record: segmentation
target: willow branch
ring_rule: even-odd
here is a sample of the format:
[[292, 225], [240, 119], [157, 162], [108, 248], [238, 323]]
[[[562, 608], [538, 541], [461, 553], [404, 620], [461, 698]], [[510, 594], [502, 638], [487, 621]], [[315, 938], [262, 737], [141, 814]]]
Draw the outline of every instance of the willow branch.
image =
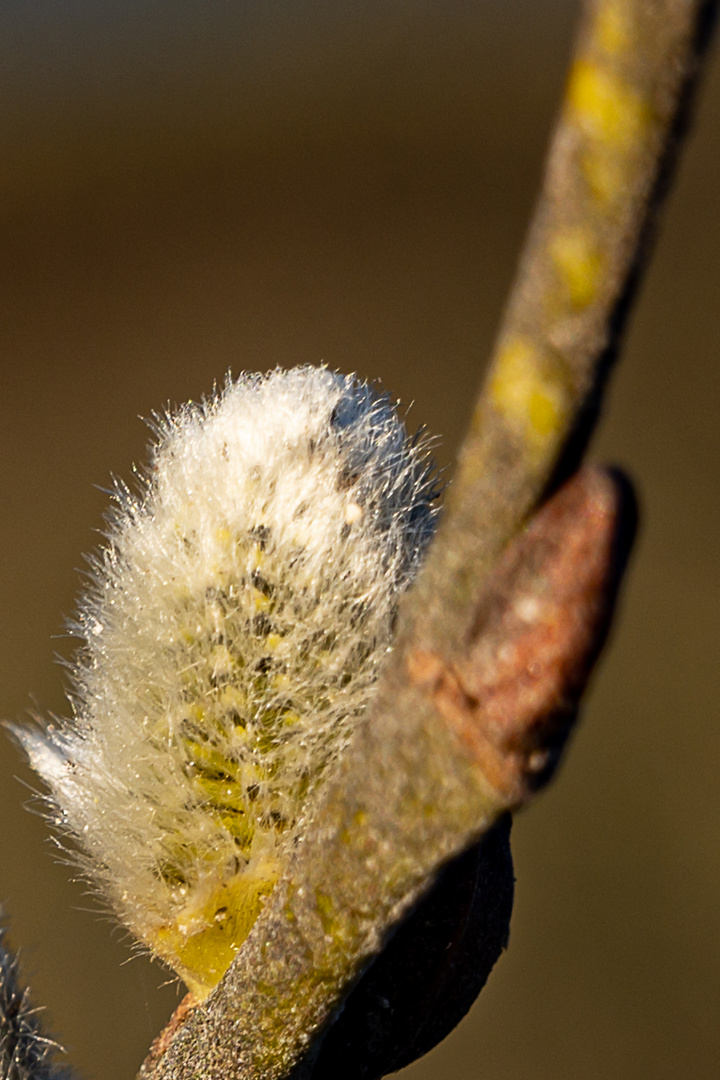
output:
[[[473, 843], [505, 812], [521, 804], [550, 775], [572, 711], [605, 633], [615, 587], [621, 492], [611, 476], [599, 471], [583, 474], [547, 504], [524, 535], [520, 527], [574, 469], [591, 432], [608, 370], [615, 356], [679, 144], [716, 5], [712, 0], [589, 0], [585, 9], [539, 202], [490, 367], [460, 459], [443, 523], [419, 579], [403, 607], [397, 641], [373, 706], [323, 793], [296, 857], [219, 987], [203, 1004], [175, 1023], [140, 1074], [153, 1080], [236, 1077], [251, 1080], [309, 1077], [322, 1039], [346, 994], [447, 860]], [[517, 691], [530, 656], [538, 670], [532, 696]]]

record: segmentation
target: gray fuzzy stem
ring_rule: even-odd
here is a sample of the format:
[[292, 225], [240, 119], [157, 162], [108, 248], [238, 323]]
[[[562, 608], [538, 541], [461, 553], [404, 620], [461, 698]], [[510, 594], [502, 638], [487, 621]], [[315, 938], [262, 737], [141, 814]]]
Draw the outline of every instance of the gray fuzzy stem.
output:
[[53, 1062], [55, 1052], [61, 1049], [57, 1043], [43, 1034], [38, 1018], [39, 1009], [31, 1004], [28, 990], [21, 987], [18, 978], [18, 962], [16, 956], [6, 947], [4, 930], [0, 930], [0, 1080], [71, 1080], [71, 1073]]

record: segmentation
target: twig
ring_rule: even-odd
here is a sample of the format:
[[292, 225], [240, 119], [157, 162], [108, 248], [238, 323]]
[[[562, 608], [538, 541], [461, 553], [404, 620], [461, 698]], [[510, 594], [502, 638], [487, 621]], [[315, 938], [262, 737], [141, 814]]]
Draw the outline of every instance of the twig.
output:
[[716, 9], [714, 0], [589, 0], [584, 15], [538, 208], [484, 388], [464, 447], [442, 527], [421, 575], [403, 609], [398, 638], [372, 710], [326, 788], [296, 857], [218, 989], [182, 1023], [163, 1056], [148, 1062], [140, 1074], [147, 1080], [308, 1077], [324, 1034], [349, 990], [380, 950], [396, 925], [448, 859], [475, 841], [507, 810], [520, 804], [550, 774], [586, 676], [604, 636], [617, 578], [622, 489], [603, 472], [582, 473], [541, 511], [526, 534], [513, 541], [533, 510], [574, 470], [592, 430], [605, 377], [614, 358], [687, 118], [690, 100]]

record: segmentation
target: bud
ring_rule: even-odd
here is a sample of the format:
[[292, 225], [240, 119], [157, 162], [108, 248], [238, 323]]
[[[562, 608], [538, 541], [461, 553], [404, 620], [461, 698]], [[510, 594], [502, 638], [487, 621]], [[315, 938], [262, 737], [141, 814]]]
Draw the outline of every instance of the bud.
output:
[[425, 440], [409, 439], [388, 398], [353, 377], [306, 367], [242, 377], [203, 405], [190, 404], [156, 422], [158, 440], [137, 495], [118, 485], [105, 548], [91, 560], [91, 579], [71, 628], [81, 643], [71, 668], [71, 720], [13, 730], [46, 786], [52, 824], [78, 848], [72, 857], [125, 924], [201, 998], [218, 982], [257, 917], [299, 838], [313, 792], [366, 709], [390, 643], [398, 599], [415, 573], [433, 530], [436, 483]]

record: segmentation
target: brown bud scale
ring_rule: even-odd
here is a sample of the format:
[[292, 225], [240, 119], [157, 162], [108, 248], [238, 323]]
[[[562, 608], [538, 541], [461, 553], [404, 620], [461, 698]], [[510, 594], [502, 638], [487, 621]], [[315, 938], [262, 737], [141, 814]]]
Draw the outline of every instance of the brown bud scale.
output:
[[615, 471], [586, 467], [569, 480], [538, 512], [524, 531], [507, 546], [479, 603], [459, 660], [447, 664], [439, 654], [417, 650], [408, 655], [409, 676], [432, 698], [435, 708], [468, 746], [487, 780], [512, 807], [522, 804], [553, 773], [589, 675], [606, 637], [634, 527], [634, 504], [628, 483]]

